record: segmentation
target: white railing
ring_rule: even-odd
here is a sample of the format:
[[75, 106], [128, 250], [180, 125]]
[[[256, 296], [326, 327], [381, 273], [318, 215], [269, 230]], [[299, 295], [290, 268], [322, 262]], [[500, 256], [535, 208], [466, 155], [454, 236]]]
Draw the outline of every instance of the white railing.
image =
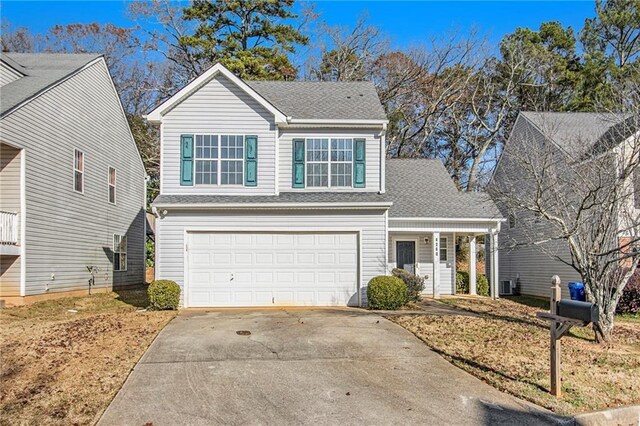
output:
[[0, 211], [0, 245], [18, 245], [18, 213], [12, 212]]

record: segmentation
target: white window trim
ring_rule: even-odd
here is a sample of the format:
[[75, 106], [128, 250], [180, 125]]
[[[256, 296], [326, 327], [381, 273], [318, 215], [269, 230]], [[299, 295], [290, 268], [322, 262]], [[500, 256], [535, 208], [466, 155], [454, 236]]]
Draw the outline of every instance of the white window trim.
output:
[[[449, 260], [449, 255], [448, 257], [449, 252], [448, 247], [448, 237], [444, 237], [440, 236], [439, 240], [439, 248], [440, 262], [448, 262]], [[445, 253], [445, 255], [443, 258], [442, 253], [443, 249]]]
[[[218, 187], [222, 186], [227, 187], [245, 187], [245, 168], [244, 160], [245, 154], [246, 134], [232, 133], [224, 132], [226, 133], [194, 133], [193, 140], [194, 153], [193, 158], [193, 175], [192, 177], [194, 186], [203, 187]], [[243, 154], [241, 159], [223, 159], [221, 156], [221, 136], [242, 136], [242, 146]], [[203, 161], [203, 160], [216, 161], [217, 165], [217, 172], [216, 174], [217, 184], [200, 184], [196, 183], [196, 163], [198, 160]], [[221, 184], [222, 169], [221, 164], [222, 161], [237, 161], [242, 162], [243, 166], [242, 177], [242, 184]], [[198, 158], [196, 155], [196, 136], [217, 136], [217, 142], [218, 158]]]
[[[108, 191], [107, 195], [108, 201], [111, 204], [116, 205], [117, 203], [117, 171], [116, 167], [108, 166]], [[110, 192], [112, 186], [114, 189], [114, 199], [112, 202], [110, 199]], [[114, 173], [114, 182], [115, 183], [111, 184], [111, 169], [113, 169]]]
[[[73, 166], [72, 183], [73, 191], [80, 194], [84, 194], [85, 186], [85, 182], [84, 178], [85, 172], [85, 156], [84, 152], [79, 149], [74, 148], [73, 153], [72, 168]], [[80, 172], [81, 180], [81, 191], [76, 190], [75, 178], [76, 172]], [[76, 154], [79, 153], [82, 155], [82, 169], [76, 169]]]
[[[128, 237], [126, 240], [125, 248], [125, 252], [112, 250], [113, 252], [113, 268], [114, 272], [127, 272], [128, 266], [128, 255], [127, 257], [128, 249]], [[116, 269], [115, 256], [116, 253], [121, 254], [125, 253], [125, 269], [120, 269]], [[126, 238], [126, 234], [113, 234], [112, 241], [112, 249], [115, 249], [114, 243], [115, 239], [116, 236], [120, 236], [120, 242], [123, 236], [124, 237]], [[118, 264], [118, 268], [120, 267], [120, 261]]]
[[[305, 142], [304, 142], [305, 176], [305, 188], [332, 188], [331, 175], [331, 164], [352, 164], [350, 185], [346, 186], [334, 186], [337, 188], [353, 189], [353, 175], [354, 171], [353, 166], [353, 162], [355, 138], [351, 136], [342, 136], [320, 137], [322, 136], [315, 137], [312, 136], [304, 138]], [[308, 140], [314, 140], [317, 139], [328, 139], [328, 157], [327, 161], [307, 161], [307, 144]], [[333, 139], [351, 139], [351, 145], [352, 161], [331, 161], [331, 143]], [[311, 186], [308, 184], [307, 173], [308, 168], [307, 167], [308, 164], [327, 164], [327, 186]]]

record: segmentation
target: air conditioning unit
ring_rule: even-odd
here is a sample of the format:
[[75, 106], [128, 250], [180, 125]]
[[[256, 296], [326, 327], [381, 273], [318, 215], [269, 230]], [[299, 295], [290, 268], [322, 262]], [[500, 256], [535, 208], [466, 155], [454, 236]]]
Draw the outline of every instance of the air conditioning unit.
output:
[[512, 280], [505, 280], [500, 282], [500, 295], [512, 295], [513, 293], [513, 284]]

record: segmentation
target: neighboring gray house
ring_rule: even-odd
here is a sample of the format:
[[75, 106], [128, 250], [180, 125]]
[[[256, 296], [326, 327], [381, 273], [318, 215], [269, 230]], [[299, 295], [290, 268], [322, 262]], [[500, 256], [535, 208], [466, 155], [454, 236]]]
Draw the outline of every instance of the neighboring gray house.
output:
[[150, 113], [146, 119], [161, 126], [161, 171], [160, 194], [153, 203], [156, 214], [156, 278], [178, 281], [183, 290], [183, 307], [309, 305], [340, 306], [366, 304], [366, 285], [373, 276], [388, 274], [393, 267], [401, 266], [429, 276], [425, 293], [435, 295], [455, 293], [455, 257], [454, 244], [455, 236], [489, 234], [496, 238], [501, 219], [495, 205], [481, 194], [459, 194], [439, 160], [385, 160], [385, 131], [388, 122], [373, 85], [367, 82], [292, 82], [242, 81], [218, 63]]
[[[522, 149], [533, 150], [544, 140], [549, 142], [559, 154], [576, 160], [588, 152], [614, 152], [616, 157], [622, 155], [622, 142], [634, 137], [627, 126], [621, 126], [631, 117], [614, 114], [554, 112], [520, 112], [495, 172], [490, 185], [499, 185], [511, 176], [517, 175], [519, 165], [510, 160], [513, 152], [517, 152]], [[558, 275], [562, 280], [563, 296], [568, 297], [567, 281], [581, 281], [580, 275], [568, 265], [549, 256], [556, 256], [566, 261], [570, 261], [570, 250], [564, 241], [544, 243], [544, 249], [530, 244], [531, 239], [526, 233], [535, 232], [544, 236], [544, 222], [540, 222], [540, 229], [533, 230], [531, 222], [523, 226], [529, 214], [525, 212], [513, 212], [499, 235], [500, 256], [499, 261], [499, 274], [502, 281], [501, 287], [517, 286], [522, 294], [544, 297], [549, 297], [551, 276]], [[636, 189], [635, 198], [636, 216], [640, 213], [640, 191]], [[635, 179], [637, 186], [638, 178], [636, 174]], [[612, 174], [616, 170], [612, 166]]]
[[0, 61], [0, 299], [9, 304], [18, 304], [49, 297], [88, 293], [91, 276], [89, 268], [95, 273], [94, 290], [110, 289], [114, 286], [142, 283], [144, 279], [145, 201], [145, 171], [103, 56], [91, 54], [23, 54], [1, 53]]

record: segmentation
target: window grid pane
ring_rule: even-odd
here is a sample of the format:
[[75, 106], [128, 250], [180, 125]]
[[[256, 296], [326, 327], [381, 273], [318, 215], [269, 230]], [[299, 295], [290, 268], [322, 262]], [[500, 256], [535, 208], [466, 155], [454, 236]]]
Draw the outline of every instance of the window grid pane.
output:
[[331, 168], [331, 185], [337, 187], [348, 187], [352, 186], [352, 163], [332, 163]]
[[231, 160], [221, 160], [221, 182], [224, 186], [226, 184], [231, 185], [239, 185], [243, 183], [243, 161]]
[[217, 184], [218, 162], [217, 164], [218, 152], [218, 135], [196, 135], [195, 148], [195, 183], [208, 185]]
[[126, 271], [127, 267], [127, 240], [126, 235], [114, 235], [113, 242], [113, 265], [114, 271]]
[[340, 187], [352, 187], [352, 172], [353, 150], [353, 139], [343, 138], [331, 139], [331, 186]]
[[75, 191], [79, 192], [83, 192], [83, 182], [84, 160], [84, 153], [76, 149], [74, 152], [74, 187]]

